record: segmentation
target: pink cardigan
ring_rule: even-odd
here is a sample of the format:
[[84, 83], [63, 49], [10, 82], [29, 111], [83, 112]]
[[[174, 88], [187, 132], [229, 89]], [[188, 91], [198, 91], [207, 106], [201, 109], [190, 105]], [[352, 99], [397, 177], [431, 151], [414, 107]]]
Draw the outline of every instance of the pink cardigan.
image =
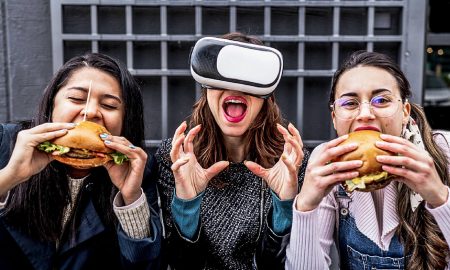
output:
[[[323, 199], [320, 205], [317, 209], [307, 212], [301, 212], [295, 209], [296, 199], [293, 205], [293, 221], [290, 242], [287, 248], [287, 252], [286, 269], [328, 269], [331, 264], [330, 253], [330, 249], [334, 241], [335, 222], [337, 203], [333, 195], [336, 188]], [[385, 188], [371, 193], [357, 192], [353, 192], [350, 196], [353, 202], [349, 204], [349, 210], [355, 220], [358, 229], [382, 249], [387, 251], [391, 240], [399, 223], [397, 215], [395, 202], [397, 197], [396, 182], [394, 181]], [[434, 217], [447, 242], [450, 247], [450, 199], [443, 205], [433, 209], [426, 207]], [[435, 136], [436, 142], [444, 151], [449, 161], [449, 170], [450, 168], [450, 147], [441, 135]], [[450, 270], [450, 261], [447, 267]], [[365, 207], [357, 207], [362, 205]]]

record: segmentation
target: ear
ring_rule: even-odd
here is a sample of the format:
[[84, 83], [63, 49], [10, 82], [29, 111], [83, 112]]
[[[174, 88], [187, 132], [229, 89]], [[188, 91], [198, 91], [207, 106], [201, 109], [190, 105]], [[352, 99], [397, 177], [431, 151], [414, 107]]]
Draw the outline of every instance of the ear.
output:
[[411, 105], [407, 100], [403, 106], [403, 118], [402, 122], [404, 126], [405, 125], [408, 123], [410, 115], [411, 109]]
[[331, 115], [334, 129], [335, 129], [335, 132], [337, 130], [336, 125], [336, 117], [334, 111], [331, 111]]

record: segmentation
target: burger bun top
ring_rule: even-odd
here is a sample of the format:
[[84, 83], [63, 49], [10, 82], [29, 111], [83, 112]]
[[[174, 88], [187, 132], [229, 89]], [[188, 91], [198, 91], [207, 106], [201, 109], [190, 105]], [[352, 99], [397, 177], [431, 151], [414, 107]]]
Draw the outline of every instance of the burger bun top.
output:
[[340, 156], [334, 161], [342, 161], [361, 160], [363, 163], [361, 167], [354, 169], [358, 171], [360, 176], [382, 172], [382, 165], [376, 160], [376, 156], [381, 155], [393, 155], [393, 153], [383, 150], [375, 146], [375, 141], [383, 141], [380, 137], [381, 133], [373, 130], [360, 130], [348, 134], [348, 138], [343, 142], [339, 145], [344, 145], [354, 143], [358, 144], [358, 148], [353, 151]]
[[100, 138], [100, 134], [105, 133], [110, 134], [105, 127], [90, 121], [83, 121], [78, 123], [73, 129], [69, 129], [67, 133], [64, 136], [56, 138], [51, 142], [55, 144], [72, 148], [85, 149], [97, 152], [106, 153], [111, 153], [115, 151], [105, 146], [104, 141]]

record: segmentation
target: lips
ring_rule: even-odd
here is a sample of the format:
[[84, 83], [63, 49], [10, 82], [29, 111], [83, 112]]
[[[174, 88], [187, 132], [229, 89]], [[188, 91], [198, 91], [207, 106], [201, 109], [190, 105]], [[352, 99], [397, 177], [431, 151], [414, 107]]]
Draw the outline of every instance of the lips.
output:
[[246, 99], [241, 96], [229, 96], [224, 99], [222, 106], [226, 120], [230, 122], [235, 123], [242, 121], [244, 119], [247, 112], [247, 103]]
[[353, 131], [367, 130], [371, 130], [379, 132], [380, 132], [382, 131], [378, 128], [373, 126], [362, 126], [357, 128]]

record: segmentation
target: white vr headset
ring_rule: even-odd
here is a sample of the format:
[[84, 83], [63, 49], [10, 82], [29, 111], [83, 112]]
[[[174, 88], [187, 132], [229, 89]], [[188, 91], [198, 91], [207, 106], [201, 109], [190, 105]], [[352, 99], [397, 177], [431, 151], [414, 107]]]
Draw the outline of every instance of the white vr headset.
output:
[[206, 37], [197, 41], [192, 51], [190, 59], [190, 67], [193, 78], [205, 88], [223, 89], [227, 89], [239, 91], [264, 98], [270, 96], [278, 84], [280, 80], [283, 69], [283, 61], [281, 53], [277, 50], [269, 47], [240, 42], [225, 39]]

